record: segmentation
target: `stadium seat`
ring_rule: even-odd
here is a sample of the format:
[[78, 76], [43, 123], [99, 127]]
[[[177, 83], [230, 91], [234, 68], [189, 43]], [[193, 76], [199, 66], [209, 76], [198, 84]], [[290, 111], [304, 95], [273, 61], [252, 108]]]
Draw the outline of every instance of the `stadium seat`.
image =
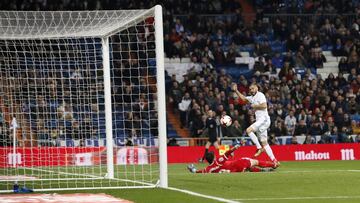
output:
[[66, 139], [65, 141], [66, 145], [66, 147], [74, 147], [75, 145], [74, 140], [70, 139]]

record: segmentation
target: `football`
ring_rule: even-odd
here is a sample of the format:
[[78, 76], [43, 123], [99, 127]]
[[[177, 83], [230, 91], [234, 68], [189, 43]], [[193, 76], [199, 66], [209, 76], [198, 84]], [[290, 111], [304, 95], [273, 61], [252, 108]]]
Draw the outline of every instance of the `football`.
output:
[[228, 127], [231, 126], [232, 122], [232, 118], [231, 117], [227, 115], [223, 115], [220, 120], [221, 125], [226, 126], [224, 127]]

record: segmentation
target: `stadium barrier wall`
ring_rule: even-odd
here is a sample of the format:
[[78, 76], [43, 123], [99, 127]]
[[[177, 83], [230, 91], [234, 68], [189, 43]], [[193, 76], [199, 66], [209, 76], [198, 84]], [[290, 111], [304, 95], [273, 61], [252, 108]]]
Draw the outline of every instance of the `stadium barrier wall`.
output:
[[[12, 147], [0, 147], [0, 164], [0, 168], [9, 168], [13, 167], [15, 162], [16, 167], [26, 167], [49, 166], [89, 166], [103, 164], [101, 165], [106, 165], [106, 147], [28, 147], [16, 149], [16, 153], [13, 153]], [[140, 164], [159, 163], [158, 155], [158, 148], [154, 147], [116, 147], [113, 152], [114, 156], [114, 165], [120, 165], [135, 164], [142, 165]]]
[[[17, 149], [15, 155], [10, 147], [0, 147], [0, 153], [4, 155], [0, 157], [0, 168], [12, 167], [15, 161], [17, 167], [55, 166], [89, 166], [93, 165], [106, 164], [106, 147], [30, 147]], [[298, 145], [281, 145], [271, 146], [276, 157], [280, 161], [300, 161], [323, 160], [360, 160], [360, 144], [355, 144], [320, 144]], [[158, 163], [158, 157], [152, 155], [159, 149], [153, 147], [118, 147], [114, 149], [114, 164], [118, 165], [133, 164], [141, 164]], [[192, 163], [197, 162], [204, 152], [204, 146], [175, 147], [168, 147], [168, 163]], [[234, 158], [248, 157], [252, 157], [256, 150], [255, 146], [242, 146], [234, 153]], [[266, 153], [262, 153], [258, 159], [264, 160], [268, 160]], [[212, 147], [209, 151], [213, 151], [219, 156], [219, 151]]]
[[[280, 161], [300, 161], [323, 160], [360, 160], [360, 144], [353, 144], [320, 144], [298, 145], [275, 145], [271, 146], [275, 156]], [[198, 161], [201, 156], [202, 158], [204, 151], [204, 147], [196, 146], [192, 147], [168, 147], [168, 163], [193, 163]], [[234, 154], [234, 158], [248, 157], [252, 158], [256, 150], [256, 146], [243, 146], [238, 149]], [[269, 160], [269, 159], [265, 152], [257, 158], [263, 160]], [[214, 151], [218, 156], [219, 152], [212, 147], [209, 151]]]

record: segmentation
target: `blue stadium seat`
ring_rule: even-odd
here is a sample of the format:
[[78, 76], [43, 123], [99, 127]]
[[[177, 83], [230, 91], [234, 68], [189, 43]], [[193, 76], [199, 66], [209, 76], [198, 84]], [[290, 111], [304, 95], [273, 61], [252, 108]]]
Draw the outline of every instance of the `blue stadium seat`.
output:
[[289, 144], [291, 144], [291, 139], [293, 138], [286, 138], [286, 142], [287, 146]]
[[66, 147], [74, 147], [75, 146], [74, 141], [75, 140], [70, 139], [66, 139], [65, 144], [66, 142]]

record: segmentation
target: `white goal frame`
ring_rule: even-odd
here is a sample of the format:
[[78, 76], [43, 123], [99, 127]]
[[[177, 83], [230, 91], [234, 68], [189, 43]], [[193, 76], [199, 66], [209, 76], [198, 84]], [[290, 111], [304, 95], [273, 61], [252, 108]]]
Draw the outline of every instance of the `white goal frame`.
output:
[[[165, 85], [164, 62], [163, 30], [162, 7], [159, 5], [156, 6], [131, 19], [119, 22], [115, 25], [104, 24], [102, 28], [97, 27], [93, 28], [97, 31], [96, 35], [88, 31], [78, 32], [73, 35], [69, 35], [58, 32], [58, 35], [52, 35], [51, 31], [38, 34], [36, 38], [33, 36], [21, 35], [24, 33], [19, 33], [11, 35], [0, 35], [1, 40], [53, 39], [62, 38], [73, 38], [94, 37], [101, 38], [104, 85], [105, 116], [106, 140], [107, 173], [105, 177], [91, 177], [91, 175], [75, 178], [73, 179], [85, 179], [89, 178], [98, 179], [104, 178], [105, 179], [119, 180], [114, 175], [114, 168], [113, 149], [114, 145], [113, 140], [113, 130], [111, 80], [110, 60], [109, 41], [109, 37], [113, 34], [120, 32], [124, 26], [149, 13], [149, 12], [154, 13], [155, 30], [156, 60], [156, 82], [158, 107], [157, 111], [158, 115], [158, 136], [159, 158], [159, 181], [155, 184], [144, 183], [140, 186], [90, 187], [62, 188], [46, 188], [36, 189], [36, 191], [71, 190], [98, 189], [132, 188], [151, 188], [155, 187], [168, 188], [167, 146], [166, 121]], [[12, 192], [12, 190], [0, 190], [0, 193], [8, 192]], [[69, 11], [69, 13], [73, 13], [77, 11]], [[15, 135], [16, 126], [13, 131]], [[0, 28], [0, 34], [2, 31], [3, 28]], [[14, 151], [16, 146], [14, 143]], [[128, 180], [120, 180], [124, 182]], [[13, 136], [15, 141], [16, 136]]]

